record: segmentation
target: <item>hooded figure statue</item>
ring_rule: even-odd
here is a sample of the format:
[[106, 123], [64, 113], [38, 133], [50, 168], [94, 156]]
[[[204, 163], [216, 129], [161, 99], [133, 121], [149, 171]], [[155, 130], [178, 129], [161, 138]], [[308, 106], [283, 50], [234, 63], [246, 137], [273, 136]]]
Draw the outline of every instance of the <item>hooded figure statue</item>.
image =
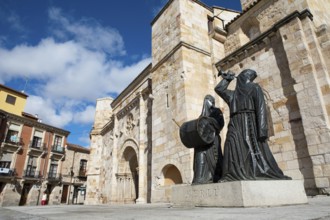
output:
[[273, 156], [267, 143], [268, 134], [267, 113], [264, 97], [261, 87], [252, 81], [257, 77], [257, 73], [253, 70], [247, 69], [241, 72], [237, 77], [237, 82], [235, 90], [233, 91], [227, 89], [228, 85], [235, 77], [232, 71], [222, 77], [223, 79], [215, 88], [216, 93], [229, 105], [230, 111], [230, 121], [228, 125], [228, 130], [224, 147], [224, 154], [221, 181], [250, 180], [281, 179], [292, 179], [289, 177], [285, 176], [277, 164]]
[[213, 141], [209, 145], [201, 146], [194, 146], [194, 175], [193, 179], [192, 184], [200, 184], [216, 182], [220, 179], [221, 173], [222, 156], [221, 147], [221, 140], [219, 134], [224, 125], [223, 115], [220, 109], [215, 107], [215, 101], [214, 97], [210, 95], [206, 95], [204, 99], [202, 112], [199, 118], [205, 118], [210, 126], [215, 130], [215, 135]]

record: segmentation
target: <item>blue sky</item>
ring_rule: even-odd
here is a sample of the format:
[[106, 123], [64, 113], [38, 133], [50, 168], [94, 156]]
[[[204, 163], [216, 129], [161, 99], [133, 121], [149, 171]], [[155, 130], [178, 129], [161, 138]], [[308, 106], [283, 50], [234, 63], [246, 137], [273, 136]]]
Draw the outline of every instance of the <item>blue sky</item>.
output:
[[[32, 114], [37, 114], [43, 122], [70, 131], [68, 142], [85, 146], [89, 146], [89, 133], [93, 125], [96, 99], [109, 96], [116, 97], [151, 61], [151, 22], [159, 10], [166, 4], [167, 0], [122, 0], [118, 1], [104, 0], [0, 0], [0, 83], [20, 91], [24, 90], [29, 96], [25, 111]], [[240, 0], [201, 0], [209, 6], [218, 6], [241, 11]]]

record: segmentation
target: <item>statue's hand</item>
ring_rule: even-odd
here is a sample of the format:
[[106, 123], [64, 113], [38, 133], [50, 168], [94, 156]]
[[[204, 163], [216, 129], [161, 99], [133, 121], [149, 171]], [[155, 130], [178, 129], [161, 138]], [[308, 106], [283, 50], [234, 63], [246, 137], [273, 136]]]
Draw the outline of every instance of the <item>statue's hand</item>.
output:
[[232, 81], [235, 77], [235, 73], [229, 70], [226, 74], [224, 71], [221, 75], [223, 79], [225, 79], [229, 81]]

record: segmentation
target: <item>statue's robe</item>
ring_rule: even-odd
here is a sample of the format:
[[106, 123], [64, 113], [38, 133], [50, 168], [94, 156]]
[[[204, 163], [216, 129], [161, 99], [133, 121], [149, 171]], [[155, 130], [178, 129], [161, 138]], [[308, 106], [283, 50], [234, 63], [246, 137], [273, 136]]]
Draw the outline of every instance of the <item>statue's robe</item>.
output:
[[226, 89], [231, 81], [223, 79], [215, 88], [216, 93], [229, 105], [230, 111], [230, 121], [228, 125], [228, 130], [225, 142], [224, 149], [222, 172], [222, 176], [220, 181], [251, 180], [268, 179], [290, 179], [290, 177], [285, 176], [279, 167], [274, 158], [267, 143], [268, 134], [267, 115], [266, 105], [261, 87], [248, 79], [248, 74], [242, 75], [243, 71], [238, 77], [236, 88], [234, 91]]
[[[222, 156], [221, 145], [221, 139], [219, 135], [220, 131], [224, 127], [224, 122], [222, 113], [220, 109], [213, 106], [208, 108], [204, 101], [203, 109], [200, 117], [206, 117], [209, 123], [215, 130], [215, 135], [214, 139], [211, 144], [207, 145], [200, 146], [196, 146], [194, 150], [194, 175], [192, 183], [195, 184], [200, 184], [216, 182], [220, 179], [221, 175]], [[214, 98], [210, 96], [208, 98], [214, 102]]]

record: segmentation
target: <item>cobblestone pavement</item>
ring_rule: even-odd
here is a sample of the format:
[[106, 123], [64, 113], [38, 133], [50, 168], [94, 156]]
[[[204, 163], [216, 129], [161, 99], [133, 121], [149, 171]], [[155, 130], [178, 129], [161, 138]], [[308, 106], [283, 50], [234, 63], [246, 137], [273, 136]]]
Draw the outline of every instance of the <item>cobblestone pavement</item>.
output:
[[226, 219], [230, 220], [243, 219], [268, 219], [288, 219], [292, 220], [311, 219], [330, 219], [330, 196], [317, 196], [319, 197], [309, 198], [309, 203], [304, 205], [273, 207], [243, 208], [215, 208], [193, 207], [174, 207], [169, 204], [155, 204], [115, 205], [98, 205], [94, 206], [86, 205], [71, 205], [49, 206], [35, 206], [13, 207], [6, 207], [0, 208], [0, 220], [41, 220], [50, 219], [59, 220], [63, 219], [76, 220], [102, 220], [106, 219], [131, 220], [143, 219], [144, 220], [160, 220], [164, 219], [169, 220], [196, 219], [200, 220], [205, 219], [211, 220], [216, 219]]

